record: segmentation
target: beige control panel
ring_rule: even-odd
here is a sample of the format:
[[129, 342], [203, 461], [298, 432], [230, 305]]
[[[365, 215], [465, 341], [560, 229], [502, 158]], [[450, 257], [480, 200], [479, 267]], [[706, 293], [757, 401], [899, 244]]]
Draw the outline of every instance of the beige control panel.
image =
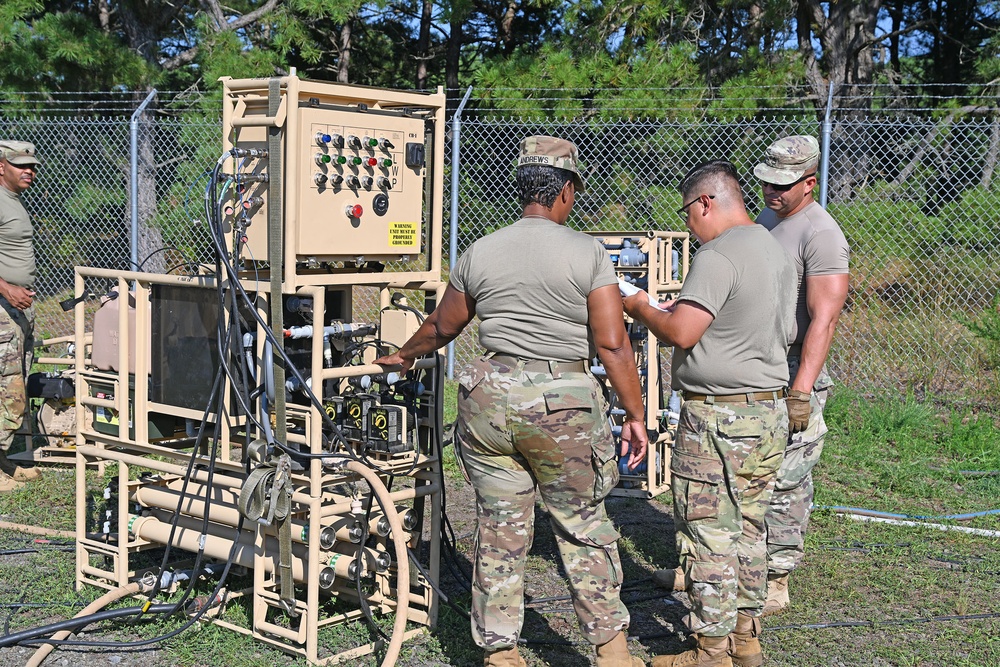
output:
[[[269, 114], [264, 91], [237, 94], [228, 119], [232, 148], [251, 152], [228, 160], [226, 171], [231, 180], [224, 194], [223, 217], [227, 229], [243, 232], [246, 259], [267, 261], [270, 225], [281, 224], [285, 249], [294, 248], [295, 264], [306, 267], [337, 261], [352, 266], [371, 261], [405, 261], [427, 251], [426, 218], [428, 214], [427, 181], [435, 149], [426, 130], [436, 111], [426, 94], [392, 93], [392, 99], [365, 98], [363, 102], [344, 96], [344, 85], [300, 82], [298, 93], [282, 89], [281, 110], [275, 115]], [[281, 156], [268, 155], [268, 137], [274, 126], [281, 127]], [[282, 202], [278, 212], [269, 209], [268, 201], [278, 179]]]

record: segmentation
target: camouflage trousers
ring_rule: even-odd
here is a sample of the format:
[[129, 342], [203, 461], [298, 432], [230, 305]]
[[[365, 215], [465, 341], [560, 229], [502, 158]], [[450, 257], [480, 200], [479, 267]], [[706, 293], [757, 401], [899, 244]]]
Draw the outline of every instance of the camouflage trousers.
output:
[[[33, 362], [33, 341], [31, 337], [27, 346], [24, 331], [5, 309], [0, 308], [0, 451], [6, 452], [12, 443], [16, 431], [21, 427], [27, 407], [26, 374], [30, 369]], [[34, 308], [30, 307], [23, 312], [28, 324], [28, 333], [33, 333], [34, 323]]]
[[547, 508], [582, 632], [593, 645], [604, 644], [629, 625], [629, 613], [619, 598], [623, 574], [617, 548], [619, 535], [605, 511], [603, 500], [618, 481], [613, 440], [605, 413], [606, 404], [595, 379], [589, 373], [575, 372], [554, 376], [533, 361], [529, 372], [521, 361], [513, 368], [484, 357], [464, 367], [458, 377], [460, 383], [455, 441], [460, 467], [476, 493], [478, 524], [472, 594], [471, 625], [475, 644], [492, 652], [516, 646], [524, 618], [523, 596], [526, 559], [532, 543], [536, 487]]
[[683, 404], [670, 466], [678, 553], [688, 586], [691, 610], [685, 621], [691, 632], [713, 637], [729, 635], [735, 628], [738, 610], [755, 617], [761, 613], [766, 597], [767, 558], [764, 519], [787, 441], [788, 419], [784, 400], [748, 403], [718, 403], [688, 401]]
[[[832, 381], [824, 366], [814, 386], [811, 398], [811, 414], [806, 430], [791, 435], [766, 516], [768, 555], [768, 571], [782, 575], [796, 568], [804, 556], [804, 537], [806, 533], [814, 494], [812, 471], [822, 452], [827, 429], [823, 413]], [[791, 382], [795, 378], [799, 365], [799, 357], [788, 357]]]

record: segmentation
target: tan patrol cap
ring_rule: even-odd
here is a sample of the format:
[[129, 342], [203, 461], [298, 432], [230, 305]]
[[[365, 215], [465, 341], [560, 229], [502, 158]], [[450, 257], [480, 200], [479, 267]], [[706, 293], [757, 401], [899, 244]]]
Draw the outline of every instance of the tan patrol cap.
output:
[[753, 173], [761, 181], [778, 185], [785, 185], [794, 183], [807, 174], [807, 168], [812, 168], [819, 158], [820, 152], [819, 144], [813, 136], [796, 135], [783, 138], [776, 141], [767, 148], [763, 161], [755, 167]]
[[584, 182], [579, 170], [579, 159], [577, 145], [567, 140], [549, 136], [531, 136], [521, 140], [518, 167], [534, 165], [556, 167], [572, 172], [575, 189], [579, 193], [585, 192]]
[[41, 164], [36, 155], [35, 147], [32, 143], [20, 141], [6, 140], [8, 141], [0, 141], [0, 156], [11, 164], [18, 166], [35, 165]]

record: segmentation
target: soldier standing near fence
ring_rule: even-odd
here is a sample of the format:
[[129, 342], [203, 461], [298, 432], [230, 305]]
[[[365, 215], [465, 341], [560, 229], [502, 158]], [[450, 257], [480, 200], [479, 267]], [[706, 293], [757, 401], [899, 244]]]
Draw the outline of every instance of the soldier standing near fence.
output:
[[460, 385], [455, 443], [463, 473], [476, 491], [478, 521], [471, 610], [473, 639], [485, 652], [485, 665], [516, 667], [525, 663], [516, 650], [524, 614], [523, 597], [525, 565], [532, 541], [536, 486], [547, 507], [583, 635], [595, 648], [599, 667], [630, 667], [643, 664], [628, 654], [625, 634], [630, 618], [620, 596], [623, 575], [617, 547], [618, 535], [602, 502], [618, 481], [614, 445], [599, 384], [590, 371], [589, 359], [597, 353], [626, 413], [621, 438], [630, 447], [630, 468], [643, 459], [647, 444], [642, 396], [613, 268], [606, 250], [593, 238], [564, 227], [578, 193], [584, 190], [574, 143], [552, 137], [536, 136], [521, 141], [516, 181], [523, 211], [520, 221], [476, 241], [451, 269], [450, 282], [440, 304], [399, 352], [376, 360], [378, 364], [410, 367], [415, 359], [451, 342], [476, 315], [480, 317], [479, 339], [489, 354], [463, 368], [458, 377]]
[[847, 297], [849, 281], [848, 269], [849, 249], [846, 239], [838, 224], [813, 198], [820, 153], [818, 142], [812, 136], [791, 136], [780, 139], [768, 147], [763, 161], [755, 167], [754, 173], [761, 183], [765, 208], [757, 218], [757, 223], [767, 228], [794, 259], [799, 281], [794, 340], [787, 357], [791, 380], [788, 403], [791, 436], [766, 519], [768, 535], [768, 598], [763, 615], [778, 613], [789, 606], [788, 582], [790, 572], [797, 567], [803, 556], [803, 543], [813, 498], [812, 469], [819, 460], [827, 430], [823, 412], [832, 382], [825, 365], [836, 326]]
[[785, 400], [788, 372], [785, 360], [794, 319], [795, 270], [791, 258], [765, 229], [753, 223], [747, 213], [737, 172], [729, 162], [715, 161], [698, 166], [685, 176], [679, 187], [684, 203], [679, 212], [701, 244], [676, 301], [664, 310], [649, 305], [645, 292], [624, 299], [624, 309], [664, 342], [674, 346], [671, 375], [673, 388], [682, 391], [684, 400], [670, 464], [677, 546], [691, 607], [686, 623], [698, 642], [696, 648], [678, 655], [656, 656], [652, 667], [755, 667], [764, 663], [759, 640], [761, 614], [766, 596], [767, 556], [763, 522], [788, 437]]
[[33, 243], [33, 231], [29, 216], [21, 200], [21, 194], [31, 186], [40, 163], [36, 156], [34, 144], [18, 141], [0, 141], [0, 307], [0, 418], [0, 492], [8, 492], [20, 487], [24, 481], [37, 477], [36, 469], [17, 466], [5, 456], [23, 420], [27, 407], [26, 378], [33, 362], [34, 294], [33, 287], [36, 271]]

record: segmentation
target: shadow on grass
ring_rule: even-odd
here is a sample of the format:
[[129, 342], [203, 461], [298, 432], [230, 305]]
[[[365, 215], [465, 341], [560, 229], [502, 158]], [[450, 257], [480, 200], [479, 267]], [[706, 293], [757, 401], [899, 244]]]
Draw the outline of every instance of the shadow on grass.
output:
[[[608, 512], [622, 534], [619, 549], [625, 576], [622, 595], [631, 617], [629, 635], [640, 642], [630, 642], [630, 651], [637, 656], [679, 653], [684, 647], [683, 615], [687, 612], [684, 603], [669, 592], [657, 588], [649, 578], [655, 569], [676, 567], [677, 559], [670, 508], [657, 502], [635, 499], [613, 498], [607, 501]], [[540, 503], [536, 508], [534, 540], [526, 568], [525, 583], [525, 614], [520, 652], [529, 665], [564, 667], [593, 664], [595, 653], [580, 631], [555, 539], [544, 508]], [[481, 665], [483, 653], [472, 641], [468, 617], [443, 605], [439, 625], [435, 634], [449, 665]], [[459, 585], [447, 568], [442, 567], [442, 584], [452, 601], [464, 611], [468, 611], [470, 596], [468, 589]], [[459, 541], [459, 565], [468, 576], [472, 569], [472, 537], [471, 529]]]

